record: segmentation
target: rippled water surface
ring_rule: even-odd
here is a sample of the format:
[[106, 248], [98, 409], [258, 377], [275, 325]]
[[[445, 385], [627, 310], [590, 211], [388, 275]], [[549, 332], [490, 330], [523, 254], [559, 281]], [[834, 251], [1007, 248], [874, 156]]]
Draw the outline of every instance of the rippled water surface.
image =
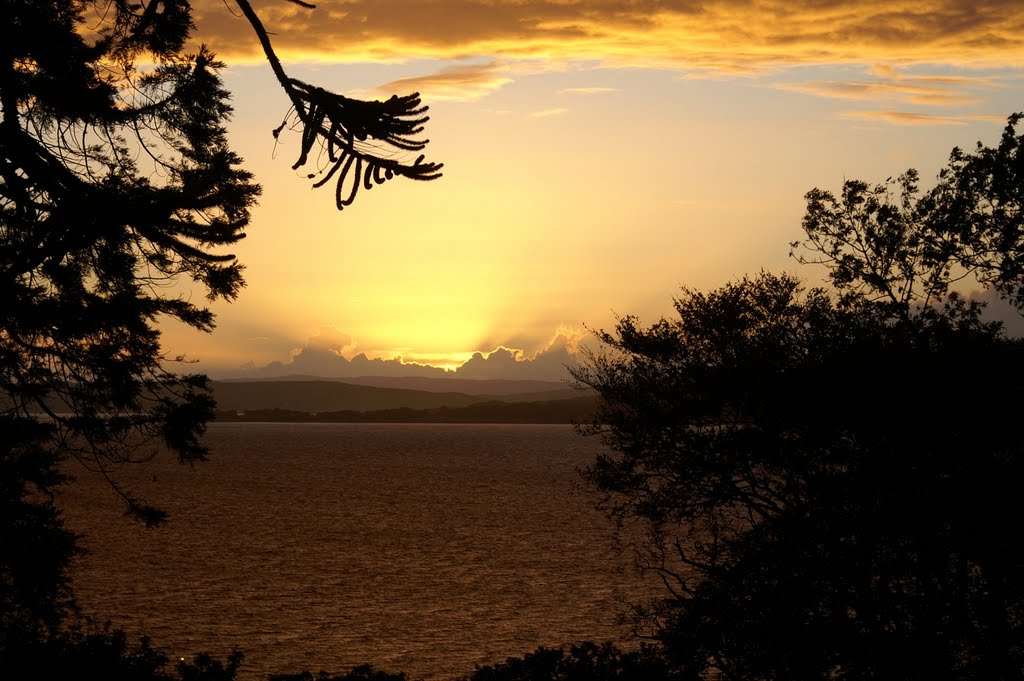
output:
[[80, 475], [64, 496], [68, 524], [85, 535], [90, 554], [80, 561], [74, 576], [84, 612], [109, 619], [133, 635], [145, 634], [169, 653], [186, 657], [202, 649], [222, 655], [236, 645], [244, 650], [243, 680], [305, 669], [341, 672], [361, 662], [427, 679], [451, 678], [543, 645], [551, 646], [584, 639], [619, 639], [627, 630], [615, 620], [627, 602], [653, 592], [632, 569], [630, 556], [614, 550], [611, 524], [594, 509], [592, 498], [574, 489], [577, 467], [590, 462], [600, 445], [561, 426], [298, 424], [213, 424], [206, 438], [214, 453], [211, 461], [191, 469], [159, 460], [130, 472], [134, 487], [172, 514], [168, 526], [148, 531], [124, 519], [112, 493], [93, 476]]

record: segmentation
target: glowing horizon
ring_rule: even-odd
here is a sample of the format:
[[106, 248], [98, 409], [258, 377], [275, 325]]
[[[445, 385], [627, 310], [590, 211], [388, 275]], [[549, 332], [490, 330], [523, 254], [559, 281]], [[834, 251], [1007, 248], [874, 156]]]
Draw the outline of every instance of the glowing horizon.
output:
[[687, 3], [431, 2], [321, 2], [313, 12], [279, 0], [256, 3], [291, 76], [354, 96], [380, 97], [419, 89], [430, 108], [428, 159], [445, 162], [444, 178], [430, 184], [395, 181], [365, 193], [340, 215], [328, 190], [311, 190], [307, 179], [290, 170], [299, 143], [294, 136], [270, 137], [289, 107], [246, 24], [218, 1], [196, 1], [198, 35], [232, 65], [224, 74], [237, 111], [229, 129], [234, 146], [265, 189], [239, 253], [249, 285], [233, 305], [217, 303], [218, 329], [208, 337], [165, 324], [166, 351], [200, 359], [199, 368], [214, 374], [290, 361], [324, 327], [350, 338], [348, 353], [454, 366], [464, 358], [506, 347], [533, 358], [565, 329], [609, 328], [618, 315], [636, 314], [648, 323], [669, 312], [678, 287], [709, 288], [762, 268], [791, 271], [813, 281], [822, 274], [788, 260], [788, 243], [799, 238], [804, 193], [816, 186], [836, 190], [846, 178], [877, 182], [916, 166], [926, 184], [944, 164], [952, 147], [996, 142], [1008, 115], [1023, 107], [1017, 95], [1024, 73], [1024, 7], [972, 2], [821, 2], [810, 10], [775, 1], [714, 0], [691, 12]]

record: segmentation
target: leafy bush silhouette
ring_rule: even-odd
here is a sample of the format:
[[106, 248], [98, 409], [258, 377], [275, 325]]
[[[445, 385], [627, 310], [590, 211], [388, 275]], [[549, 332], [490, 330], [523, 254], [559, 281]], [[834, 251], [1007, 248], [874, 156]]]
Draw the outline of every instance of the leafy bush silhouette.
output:
[[472, 675], [463, 677], [462, 681], [667, 681], [676, 677], [671, 673], [666, 659], [656, 647], [645, 645], [635, 651], [623, 651], [610, 642], [598, 643], [588, 641], [565, 648], [540, 648], [519, 658], [510, 658], [500, 664], [478, 667]]
[[609, 447], [585, 472], [611, 516], [647, 530], [637, 559], [664, 579], [667, 596], [637, 608], [638, 622], [662, 642], [674, 670], [691, 679], [1024, 679], [1024, 528], [1002, 519], [1019, 517], [1024, 455], [1018, 424], [1024, 409], [1024, 340], [1007, 338], [1000, 324], [984, 321], [981, 306], [953, 289], [960, 277], [971, 275], [1024, 310], [1024, 183], [1020, 182], [1024, 143], [1013, 115], [997, 148], [980, 147], [971, 155], [955, 149], [935, 188], [920, 194], [914, 171], [877, 188], [850, 180], [839, 198], [818, 189], [807, 194], [806, 240], [793, 246], [803, 261], [827, 265], [833, 288], [806, 288], [795, 276], [760, 273], [706, 293], [685, 289], [675, 302], [675, 315], [645, 327], [634, 317], [621, 318], [613, 332], [598, 333], [604, 348], [592, 353], [574, 376], [602, 396], [599, 414], [580, 430], [601, 437]]

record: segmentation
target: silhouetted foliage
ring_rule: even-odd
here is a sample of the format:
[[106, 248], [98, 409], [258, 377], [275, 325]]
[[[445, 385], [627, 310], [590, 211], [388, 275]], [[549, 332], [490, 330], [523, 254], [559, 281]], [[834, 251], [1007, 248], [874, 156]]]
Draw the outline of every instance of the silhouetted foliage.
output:
[[[1017, 164], [1014, 116], [999, 149], [955, 154], [937, 189], [913, 201], [913, 171], [903, 177], [904, 195], [894, 204], [883, 191], [852, 181], [839, 204], [818, 189], [808, 194], [806, 256], [829, 265], [836, 290], [806, 289], [793, 277], [762, 273], [708, 293], [685, 290], [675, 303], [676, 316], [644, 328], [635, 317], [624, 317], [575, 376], [580, 383], [598, 389], [603, 401], [597, 419], [582, 430], [602, 436], [610, 448], [584, 473], [603, 494], [603, 508], [625, 523], [637, 522], [647, 528], [649, 541], [637, 548], [641, 563], [662, 575], [667, 597], [637, 608], [637, 625], [663, 642], [673, 666], [684, 678], [777, 679], [1018, 679], [1024, 673], [1024, 529], [1010, 519], [1019, 517], [1024, 461], [1018, 422], [1024, 406], [1024, 345], [980, 318], [981, 307], [949, 291], [953, 280], [968, 270], [1007, 295], [1020, 296], [1020, 231], [1010, 199], [991, 200], [990, 182], [966, 180], [964, 174], [1003, 178], [998, 162]], [[977, 224], [956, 226], [954, 216]]]
[[[155, 321], [166, 316], [203, 330], [212, 328], [213, 316], [168, 286], [184, 279], [204, 284], [210, 298], [233, 298], [243, 283], [240, 264], [222, 249], [240, 240], [259, 190], [227, 145], [224, 125], [231, 111], [216, 71], [222, 66], [203, 48], [195, 56], [180, 53], [192, 26], [187, 4], [155, 1], [144, 7], [124, 2], [5, 1], [0, 46], [0, 295], [5, 300], [0, 327], [0, 380], [6, 417], [31, 420], [45, 414], [54, 448], [107, 475], [114, 464], [152, 454], [137, 445], [158, 440], [185, 461], [202, 460], [207, 453], [198, 438], [213, 409], [204, 377], [174, 374], [164, 368]], [[151, 523], [161, 517], [122, 490], [131, 510]], [[86, 9], [102, 19], [95, 35], [82, 28]], [[154, 68], [136, 66], [153, 59]]]
[[[300, 154], [292, 169], [299, 169], [313, 162], [316, 168], [307, 177], [315, 180], [313, 187], [321, 187], [334, 179], [337, 209], [341, 210], [352, 203], [361, 187], [367, 190], [396, 176], [425, 181], [440, 178], [443, 164], [424, 161], [425, 156], [420, 154], [410, 163], [404, 158], [411, 153], [422, 151], [430, 141], [417, 138], [429, 119], [417, 93], [400, 97], [395, 95], [383, 102], [355, 100], [323, 89], [288, 76], [274, 53], [268, 34], [247, 0], [235, 0], [255, 30], [274, 73], [292, 104], [291, 110], [274, 133], [275, 139], [284, 129], [295, 127], [301, 130]], [[311, 161], [309, 153], [318, 150], [315, 161]], [[290, 1], [312, 7], [296, 0]]]
[[66, 628], [45, 639], [26, 641], [22, 647], [9, 651], [3, 660], [4, 679], [8, 681], [101, 679], [105, 681], [234, 681], [244, 655], [236, 650], [230, 654], [226, 663], [212, 658], [207, 653], [199, 653], [190, 661], [182, 660], [171, 666], [166, 655], [152, 646], [148, 639], [142, 638], [136, 643], [129, 642], [123, 631], [112, 629], [108, 623], [100, 628], [75, 626]]
[[[242, 267], [228, 249], [241, 240], [260, 190], [228, 144], [229, 96], [218, 77], [222, 65], [204, 45], [186, 54], [193, 28], [191, 7], [186, 0], [0, 0], [0, 301], [0, 532], [0, 655], [10, 653], [28, 638], [51, 635], [71, 604], [66, 571], [76, 546], [52, 503], [62, 461], [72, 457], [110, 482], [131, 514], [152, 525], [166, 516], [117, 483], [115, 472], [119, 464], [148, 460], [163, 448], [187, 464], [207, 458], [200, 438], [215, 406], [205, 376], [175, 373], [160, 347], [159, 320], [173, 319], [205, 332], [213, 329], [213, 313], [190, 299], [193, 284], [210, 300], [235, 298], [243, 284]], [[380, 103], [351, 100], [287, 77], [257, 16], [245, 0], [237, 0], [294, 106], [302, 131], [302, 164], [316, 144], [323, 144], [340, 186], [348, 176], [368, 186], [397, 174], [422, 180], [438, 177], [440, 165], [403, 161], [400, 152], [418, 152], [426, 142], [415, 139], [427, 119], [416, 95]], [[212, 662], [197, 673], [204, 677], [234, 675], [231, 659], [225, 669]], [[339, 207], [355, 198], [356, 186], [339, 195]]]
[[917, 171], [910, 169], [895, 181], [873, 186], [858, 180], [845, 181], [841, 197], [817, 188], [806, 194], [807, 208], [803, 224], [807, 239], [791, 244], [798, 261], [822, 263], [829, 267], [832, 284], [840, 291], [856, 291], [872, 299], [890, 302], [898, 314], [915, 304], [928, 305], [943, 301], [954, 282], [971, 276], [1013, 302], [1020, 311], [1024, 308], [1024, 138], [1015, 131], [1024, 114], [1014, 114], [1009, 120], [998, 146], [990, 149], [979, 142], [974, 153], [953, 149], [948, 166], [939, 173], [935, 187], [921, 193]]
[[8, 652], [4, 659], [5, 678], [14, 681], [34, 679], [101, 679], [113, 681], [171, 681], [171, 677], [163, 673], [167, 660], [166, 656], [151, 647], [148, 640], [143, 639], [137, 644], [130, 644], [123, 632], [111, 631], [109, 627], [96, 631], [84, 632], [78, 628], [57, 632], [49, 638], [26, 642], [21, 648]]
[[178, 677], [182, 681], [233, 681], [244, 658], [243, 653], [235, 648], [229, 656], [226, 663], [212, 657], [207, 653], [200, 653], [194, 656], [192, 663], [181, 659], [176, 666]]
[[471, 676], [464, 677], [462, 681], [666, 681], [677, 677], [670, 672], [666, 659], [656, 647], [645, 645], [635, 651], [623, 651], [610, 642], [600, 643], [585, 642], [571, 646], [567, 652], [564, 648], [553, 649], [541, 647], [519, 658], [508, 658], [504, 663], [478, 667]]
[[337, 675], [322, 671], [314, 675], [307, 671], [294, 674], [272, 674], [268, 677], [268, 681], [407, 681], [407, 676], [403, 673], [393, 674], [376, 669], [371, 665], [365, 664], [354, 667], [347, 673], [343, 675]]
[[53, 489], [66, 479], [57, 468], [58, 455], [46, 445], [50, 429], [35, 421], [1, 416], [0, 421], [0, 663], [7, 659], [11, 652], [46, 637], [57, 628], [72, 604], [67, 569], [77, 552], [74, 535], [65, 529], [52, 500]]

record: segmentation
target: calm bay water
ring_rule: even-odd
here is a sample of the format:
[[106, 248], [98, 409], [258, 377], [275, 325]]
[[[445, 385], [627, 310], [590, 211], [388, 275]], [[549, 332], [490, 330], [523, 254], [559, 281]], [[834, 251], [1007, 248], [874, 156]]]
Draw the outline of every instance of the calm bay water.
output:
[[74, 574], [83, 612], [106, 619], [134, 635], [145, 634], [170, 654], [187, 657], [202, 649], [223, 656], [235, 645], [245, 651], [242, 679], [262, 678], [266, 673], [324, 669], [339, 673], [361, 662], [427, 679], [451, 678], [543, 645], [555, 646], [584, 639], [620, 639], [628, 630], [616, 620], [625, 603], [658, 591], [632, 569], [630, 555], [614, 550], [611, 524], [593, 508], [593, 498], [575, 489], [576, 469], [592, 460], [600, 444], [561, 426], [305, 424], [212, 424], [207, 437], [214, 458], [192, 469], [161, 460], [130, 471], [132, 487], [172, 514], [170, 524], [152, 531], [124, 519], [113, 493], [93, 476], [82, 475], [64, 494], [67, 524], [84, 535], [89, 555], [79, 561]]

